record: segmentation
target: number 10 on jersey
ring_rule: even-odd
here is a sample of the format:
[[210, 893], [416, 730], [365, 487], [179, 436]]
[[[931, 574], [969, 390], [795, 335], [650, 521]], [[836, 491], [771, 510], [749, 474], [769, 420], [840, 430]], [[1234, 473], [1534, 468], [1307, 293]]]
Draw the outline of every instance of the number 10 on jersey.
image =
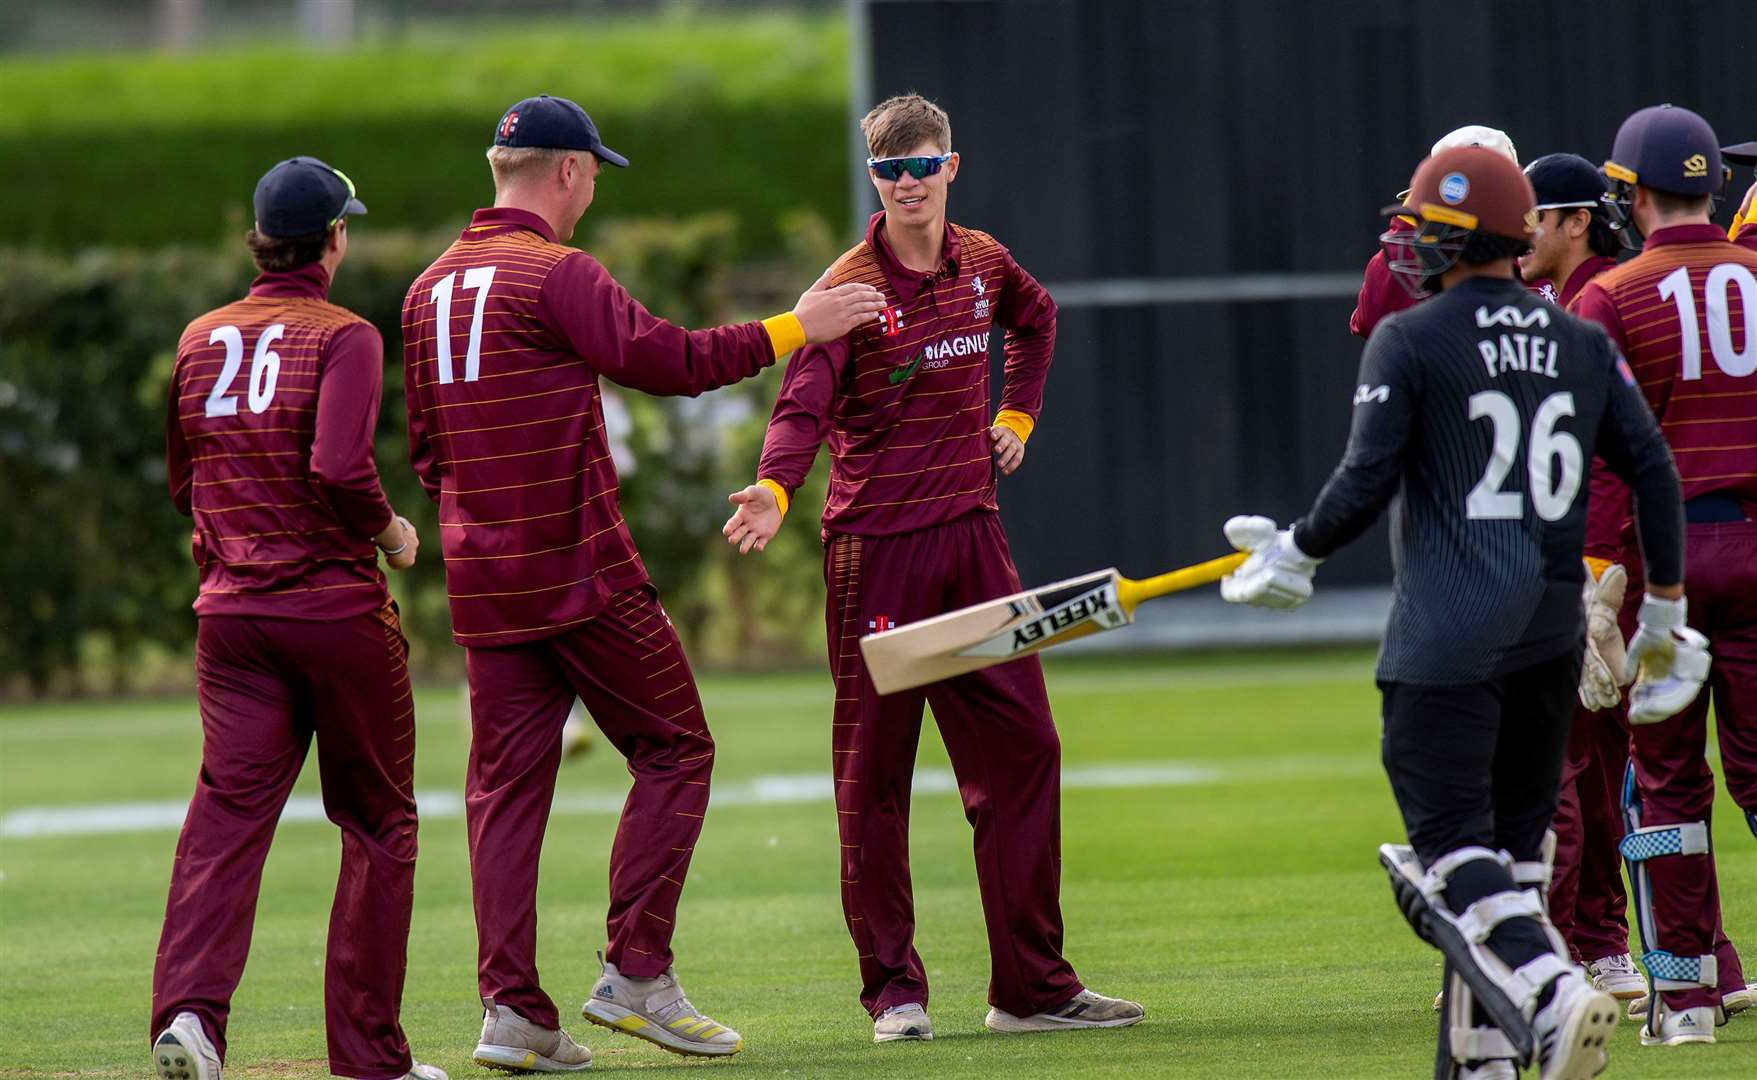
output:
[[[449, 384], [455, 380], [451, 344], [451, 307], [454, 287], [459, 274], [455, 271], [446, 275], [434, 285], [430, 295], [435, 304], [435, 328], [436, 360], [439, 384]], [[463, 381], [472, 382], [479, 379], [480, 344], [484, 311], [489, 289], [496, 270], [495, 265], [466, 269], [463, 274], [462, 287], [466, 290], [475, 289], [474, 307], [469, 329]]]

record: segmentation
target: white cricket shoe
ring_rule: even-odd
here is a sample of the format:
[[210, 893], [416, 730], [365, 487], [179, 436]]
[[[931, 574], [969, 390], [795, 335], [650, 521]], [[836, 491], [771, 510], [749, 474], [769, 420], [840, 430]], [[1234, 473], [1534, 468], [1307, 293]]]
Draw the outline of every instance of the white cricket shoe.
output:
[[621, 974], [613, 963], [604, 962], [602, 976], [581, 1010], [583, 1017], [596, 1024], [644, 1039], [666, 1050], [683, 1055], [726, 1056], [742, 1050], [742, 1039], [738, 1032], [707, 1018], [689, 1002], [671, 969], [652, 979], [631, 978]]
[[1468, 1067], [1461, 1068], [1457, 1075], [1459, 1080], [1518, 1080], [1518, 1071], [1510, 1061], [1499, 1059], [1486, 1061], [1474, 1068]]
[[1596, 959], [1584, 965], [1594, 987], [1606, 992], [1619, 1001], [1631, 1001], [1644, 997], [1648, 991], [1645, 977], [1636, 969], [1632, 956], [1627, 953]]
[[185, 1011], [177, 1014], [171, 1023], [156, 1039], [152, 1050], [154, 1067], [160, 1080], [220, 1080], [222, 1073], [220, 1058], [195, 1014]]
[[1739, 1014], [1757, 1004], [1757, 984], [1751, 984], [1742, 989], [1723, 994], [1722, 999], [1722, 1009], [1727, 1017]]
[[[497, 1005], [485, 1012], [482, 1034], [471, 1058], [475, 1063], [489, 1069], [515, 1073], [576, 1071], [589, 1068], [592, 1060], [590, 1051], [579, 1045], [563, 1030], [543, 1028], [526, 1019], [505, 1005]], [[446, 1080], [442, 1072], [437, 1080]]]
[[923, 1006], [918, 1003], [911, 1002], [886, 1009], [874, 1022], [873, 1042], [878, 1043], [905, 1040], [931, 1041], [933, 1037], [931, 1020]]
[[1648, 1025], [1644, 1023], [1640, 1035], [1642, 1046], [1671, 1046], [1695, 1043], [1712, 1043], [1716, 1042], [1713, 1030], [1716, 1025], [1715, 1007], [1710, 1006], [1700, 1006], [1675, 1011], [1663, 1010], [1659, 1019], [1658, 1032], [1650, 1032]]
[[1008, 1034], [1094, 1028], [1112, 1028], [1130, 1026], [1144, 1019], [1144, 1008], [1137, 1002], [1103, 996], [1089, 990], [1084, 990], [1058, 1008], [1024, 1017], [1017, 1017], [998, 1008], [991, 1008], [985, 1019], [985, 1026], [992, 1031]]
[[1619, 1020], [1618, 1004], [1607, 992], [1594, 988], [1578, 968], [1556, 978], [1550, 1002], [1535, 1014], [1532, 1025], [1538, 1048], [1541, 1080], [1588, 1080], [1604, 1070], [1608, 1064], [1607, 1045]]
[[449, 1080], [448, 1074], [437, 1067], [414, 1062], [410, 1069], [405, 1075], [403, 1080]]

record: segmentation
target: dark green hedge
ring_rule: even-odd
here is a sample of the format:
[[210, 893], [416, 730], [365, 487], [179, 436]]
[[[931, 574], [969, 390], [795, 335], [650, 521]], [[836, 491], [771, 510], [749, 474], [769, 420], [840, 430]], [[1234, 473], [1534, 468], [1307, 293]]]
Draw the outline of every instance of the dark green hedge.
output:
[[9, 242], [74, 250], [95, 245], [204, 244], [247, 225], [254, 182], [270, 164], [298, 152], [321, 156], [354, 177], [378, 229], [452, 227], [492, 192], [483, 154], [505, 107], [539, 92], [574, 97], [591, 112], [608, 144], [631, 157], [633, 168], [606, 176], [596, 212], [599, 219], [731, 213], [745, 244], [773, 242], [779, 215], [803, 207], [839, 223], [847, 216], [847, 34], [840, 18], [786, 16], [696, 17], [684, 12], [640, 19], [570, 19], [490, 25], [479, 31], [372, 43], [339, 53], [268, 43], [192, 55], [146, 53], [10, 59], [0, 70], [0, 204], [10, 208]]
[[[146, 653], [181, 655], [193, 642], [195, 573], [189, 557], [190, 522], [174, 511], [165, 492], [162, 450], [165, 390], [179, 333], [190, 318], [242, 294], [253, 273], [237, 241], [222, 247], [91, 253], [75, 257], [0, 248], [0, 506], [0, 694], [26, 686], [43, 689], [126, 685]], [[644, 557], [693, 653], [701, 661], [791, 661], [821, 647], [816, 612], [822, 596], [815, 512], [821, 501], [822, 468], [781, 540], [756, 562], [738, 561], [719, 536], [727, 491], [749, 482], [778, 377], [778, 367], [761, 378], [692, 402], [627, 395], [636, 467], [624, 478], [623, 505]], [[759, 266], [734, 263], [735, 223], [723, 213], [670, 222], [628, 221], [599, 226], [589, 247], [655, 312], [693, 326], [786, 308], [836, 252], [827, 227], [810, 216], [780, 226], [782, 258]], [[389, 234], [363, 227], [356, 230], [331, 298], [376, 323], [387, 344], [385, 393], [378, 438], [378, 465], [392, 503], [415, 521], [428, 545], [412, 573], [392, 576], [418, 667], [455, 673], [434, 511], [407, 465], [398, 319], [406, 286], [451, 239], [449, 234]]]

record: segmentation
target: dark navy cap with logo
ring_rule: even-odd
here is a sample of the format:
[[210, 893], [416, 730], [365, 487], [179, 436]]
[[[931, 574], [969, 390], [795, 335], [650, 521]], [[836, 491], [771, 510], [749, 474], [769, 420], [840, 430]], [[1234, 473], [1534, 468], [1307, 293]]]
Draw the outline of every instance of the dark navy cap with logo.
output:
[[1710, 195], [1720, 193], [1725, 182], [1718, 139], [1708, 122], [1691, 110], [1667, 104], [1640, 109], [1625, 120], [1617, 133], [1610, 160], [1603, 167], [1607, 178], [1680, 195]]
[[325, 232], [348, 214], [366, 214], [366, 208], [355, 196], [354, 183], [339, 171], [312, 156], [299, 156], [281, 162], [265, 173], [256, 186], [253, 199], [256, 227], [263, 236], [284, 239], [309, 236]]
[[576, 103], [567, 99], [541, 95], [522, 100], [507, 110], [497, 126], [493, 145], [500, 146], [590, 151], [606, 163], [620, 167], [628, 167], [627, 159], [604, 145], [590, 116]]
[[1600, 171], [1585, 158], [1575, 154], [1555, 153], [1537, 158], [1526, 167], [1525, 173], [1533, 188], [1537, 201], [1536, 210], [1585, 208], [1590, 209], [1600, 208], [1602, 197], [1609, 186]]

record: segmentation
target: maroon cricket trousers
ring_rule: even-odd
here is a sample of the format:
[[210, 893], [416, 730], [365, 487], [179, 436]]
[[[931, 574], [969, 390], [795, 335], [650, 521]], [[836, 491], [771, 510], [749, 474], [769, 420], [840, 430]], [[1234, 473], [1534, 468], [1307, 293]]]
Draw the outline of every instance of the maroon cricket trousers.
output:
[[[1632, 727], [1631, 754], [1641, 801], [1643, 826], [1711, 821], [1716, 781], [1706, 759], [1707, 715], [1712, 702], [1728, 792], [1746, 814], [1757, 812], [1757, 522], [1687, 524], [1686, 564], [1689, 624], [1707, 636], [1713, 659], [1708, 681], [1692, 706], [1662, 722]], [[1717, 955], [1718, 987], [1664, 992], [1666, 1005], [1673, 1010], [1716, 1004], [1722, 994], [1745, 986], [1739, 955], [1722, 928], [1718, 882], [1712, 852], [1705, 856], [1670, 856], [1648, 860], [1658, 947], [1680, 956]], [[1743, 823], [1721, 830], [1720, 839], [1751, 843]], [[1638, 603], [1625, 604], [1625, 619], [1631, 629]]]
[[1553, 877], [1548, 893], [1551, 918], [1578, 962], [1587, 963], [1629, 952], [1629, 929], [1626, 916], [1626, 897], [1618, 845], [1626, 829], [1620, 801], [1628, 759], [1628, 737], [1622, 706], [1595, 712], [1577, 704], [1564, 760], [1560, 792], [1552, 826], [1557, 838]]
[[875, 1017], [894, 1005], [929, 1002], [926, 975], [913, 943], [914, 917], [908, 850], [910, 795], [924, 705], [930, 703], [955, 772], [967, 819], [973, 827], [977, 874], [991, 953], [990, 1003], [1019, 1017], [1053, 1009], [1083, 990], [1062, 952], [1063, 926], [1059, 903], [1059, 745], [1037, 657], [1023, 658], [920, 688], [880, 697], [871, 685], [857, 644], [862, 634], [1021, 591], [998, 514], [978, 511], [943, 525], [892, 536], [830, 535], [826, 549], [827, 633], [835, 693], [832, 743], [844, 914], [859, 957], [862, 1005]]
[[554, 1001], [541, 989], [536, 964], [536, 892], [540, 857], [561, 754], [560, 733], [576, 695], [611, 743], [624, 755], [633, 780], [610, 855], [607, 960], [631, 978], [654, 978], [672, 964], [670, 944], [679, 896], [707, 806], [714, 749], [692, 674], [680, 643], [652, 585], [643, 585], [613, 596], [602, 613], [557, 636], [514, 646], [467, 648], [473, 735], [466, 782], [466, 812], [479, 951], [479, 992], [486, 1008], [504, 1005], [545, 1029], [560, 1026]]
[[340, 1076], [374, 1080], [404, 1076], [412, 1062], [399, 1020], [417, 845], [413, 791], [414, 709], [405, 665], [407, 648], [393, 607], [331, 622], [236, 616], [200, 617], [196, 661], [204, 742], [200, 773], [176, 850], [163, 930], [154, 968], [151, 1033], [155, 1038], [182, 1010], [194, 1013], [224, 1059], [228, 1010], [249, 950], [262, 870], [274, 830], [315, 734], [325, 811], [342, 832], [342, 854], [326, 949], [324, 998], [330, 1072]]

